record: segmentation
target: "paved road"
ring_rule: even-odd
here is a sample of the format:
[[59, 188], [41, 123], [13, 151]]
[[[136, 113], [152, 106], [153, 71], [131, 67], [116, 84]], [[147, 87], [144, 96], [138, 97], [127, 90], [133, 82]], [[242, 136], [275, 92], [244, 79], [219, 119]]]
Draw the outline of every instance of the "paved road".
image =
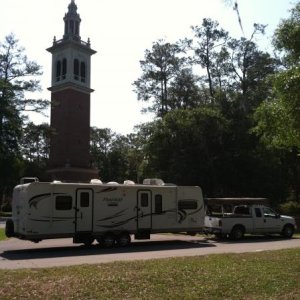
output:
[[283, 239], [279, 237], [248, 237], [241, 242], [236, 242], [226, 241], [218, 242], [200, 237], [192, 237], [184, 235], [152, 235], [150, 241], [133, 241], [131, 245], [125, 248], [120, 248], [104, 249], [94, 244], [91, 248], [86, 248], [81, 245], [73, 245], [71, 239], [66, 239], [46, 240], [36, 244], [26, 241], [22, 241], [14, 238], [0, 242], [0, 269], [35, 268], [40, 268], [62, 266], [84, 264], [94, 264], [130, 260], [141, 260], [161, 258], [204, 255], [218, 253], [231, 253], [256, 252], [266, 250], [272, 250], [288, 248], [300, 248], [300, 238], [295, 238], [288, 240]]

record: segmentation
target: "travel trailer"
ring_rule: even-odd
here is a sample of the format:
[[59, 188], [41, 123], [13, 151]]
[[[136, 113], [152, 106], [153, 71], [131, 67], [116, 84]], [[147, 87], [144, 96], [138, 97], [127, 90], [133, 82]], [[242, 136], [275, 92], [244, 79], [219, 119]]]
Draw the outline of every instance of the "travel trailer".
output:
[[143, 184], [136, 184], [131, 181], [125, 181], [123, 185], [115, 182], [103, 183], [99, 180], [93, 180], [89, 183], [40, 182], [35, 178], [23, 178], [20, 185], [14, 187], [12, 205], [12, 218], [6, 222], [6, 236], [37, 242], [45, 239], [73, 237], [73, 243], [82, 243], [90, 246], [95, 240], [106, 248], [114, 245], [125, 246], [130, 243], [132, 234], [137, 239], [150, 239], [150, 234], [157, 233], [171, 233], [186, 232], [194, 234], [203, 230], [205, 213], [202, 192], [200, 187], [178, 186], [171, 184], [165, 184], [161, 179], [145, 179]]

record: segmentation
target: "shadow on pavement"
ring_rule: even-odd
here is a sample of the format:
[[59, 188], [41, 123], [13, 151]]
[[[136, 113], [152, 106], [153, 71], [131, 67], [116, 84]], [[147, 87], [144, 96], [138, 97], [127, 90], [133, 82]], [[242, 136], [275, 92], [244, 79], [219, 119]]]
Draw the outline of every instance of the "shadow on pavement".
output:
[[[218, 243], [227, 244], [241, 244], [245, 243], [249, 244], [250, 243], [267, 242], [271, 242], [280, 241], [284, 242], [290, 240], [292, 240], [290, 239], [281, 237], [282, 236], [270, 235], [260, 235], [262, 236], [256, 235], [247, 235], [241, 240], [237, 240], [237, 241], [229, 239], [230, 238], [219, 238], [211, 237], [210, 239]], [[298, 237], [294, 237], [291, 239], [299, 239], [298, 238]]]
[[197, 240], [187, 240], [157, 241], [135, 242], [132, 243], [128, 246], [123, 248], [115, 247], [107, 249], [103, 248], [96, 244], [94, 244], [90, 247], [86, 247], [82, 245], [76, 245], [60, 247], [42, 248], [27, 249], [17, 250], [8, 250], [3, 252], [0, 256], [8, 260], [17, 260], [49, 258], [66, 257], [73, 257], [87, 255], [112, 254], [119, 254], [130, 253], [158, 251], [180, 250], [185, 249], [199, 248], [216, 247], [215, 245], [208, 241], [203, 239]]

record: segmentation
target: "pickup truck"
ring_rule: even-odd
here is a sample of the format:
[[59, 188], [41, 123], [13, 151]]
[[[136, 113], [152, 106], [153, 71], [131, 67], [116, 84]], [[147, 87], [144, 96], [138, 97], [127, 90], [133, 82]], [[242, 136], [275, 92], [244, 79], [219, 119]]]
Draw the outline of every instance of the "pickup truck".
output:
[[206, 211], [204, 233], [214, 234], [218, 237], [228, 237], [235, 240], [243, 239], [244, 234], [261, 234], [265, 235], [270, 234], [280, 234], [286, 238], [291, 238], [296, 228], [296, 223], [294, 217], [279, 215], [269, 207], [265, 205], [266, 199], [258, 198], [210, 198], [206, 200]]

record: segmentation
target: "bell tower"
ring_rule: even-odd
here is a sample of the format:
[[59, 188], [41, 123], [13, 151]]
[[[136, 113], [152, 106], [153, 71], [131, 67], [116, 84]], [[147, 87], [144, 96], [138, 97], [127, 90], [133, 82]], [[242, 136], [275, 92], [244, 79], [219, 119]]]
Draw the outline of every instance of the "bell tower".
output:
[[58, 40], [54, 37], [53, 44], [48, 50], [52, 55], [52, 74], [51, 87], [47, 89], [51, 90], [51, 127], [53, 131], [50, 144], [49, 174], [51, 175], [52, 179], [70, 182], [87, 182], [94, 178], [98, 178], [98, 171], [90, 167], [90, 156], [89, 152], [90, 148], [90, 94], [94, 91], [90, 88], [91, 68], [91, 56], [96, 53], [91, 47], [89, 38], [87, 42], [81, 40], [80, 33], [80, 26], [81, 20], [80, 16], [77, 12], [77, 6], [74, 0], [72, 0], [64, 17], [64, 34], [62, 39]]

